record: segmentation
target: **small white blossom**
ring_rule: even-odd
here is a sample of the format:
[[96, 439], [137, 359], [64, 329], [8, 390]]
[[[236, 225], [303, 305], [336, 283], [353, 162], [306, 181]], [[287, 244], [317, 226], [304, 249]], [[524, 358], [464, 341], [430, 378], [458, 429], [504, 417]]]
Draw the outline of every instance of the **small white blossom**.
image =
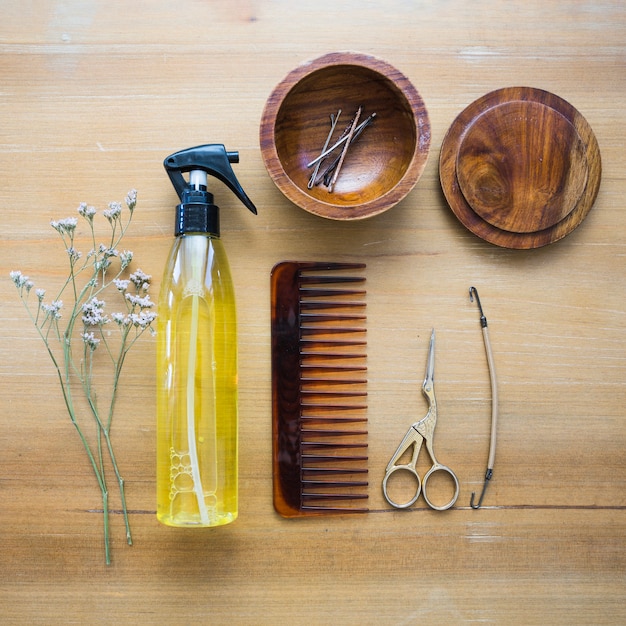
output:
[[92, 223], [94, 217], [96, 213], [96, 209], [92, 206], [89, 206], [84, 202], [79, 205], [78, 209], [78, 213], [83, 217]]
[[118, 202], [110, 202], [108, 206], [110, 207], [106, 210], [103, 213], [110, 223], [112, 223], [116, 220], [121, 216], [122, 208], [121, 204]]
[[106, 258], [119, 256], [119, 255], [118, 251], [114, 248], [110, 248], [105, 245], [106, 244], [101, 243], [98, 249], [98, 253], [105, 257]]
[[128, 316], [130, 321], [133, 325], [142, 329], [145, 329], [156, 319], [157, 315], [155, 312], [142, 310], [139, 314], [133, 313]]
[[108, 323], [109, 320], [104, 313], [104, 307], [105, 303], [103, 300], [99, 300], [94, 296], [89, 302], [85, 303], [82, 307], [83, 314], [82, 319], [83, 323], [87, 326], [99, 326]]
[[79, 260], [82, 256], [82, 252], [76, 250], [73, 246], [66, 249], [67, 252], [71, 263], [74, 263]]
[[50, 225], [61, 234], [71, 234], [75, 229], [77, 225], [77, 219], [73, 217], [69, 217], [61, 220], [55, 221], [51, 221]]
[[134, 307], [137, 306], [141, 309], [145, 309], [150, 308], [154, 306], [154, 302], [152, 302], [149, 295], [141, 296], [134, 295], [129, 293], [126, 293], [125, 297]]
[[23, 275], [21, 271], [17, 270], [18, 271], [10, 271], [10, 277], [15, 285], [21, 292], [25, 289], [28, 294], [34, 286], [34, 283], [30, 280], [28, 276]]
[[130, 283], [130, 281], [125, 279], [114, 279], [114, 283], [116, 287], [119, 291], [123, 293], [127, 290]]
[[139, 268], [134, 272], [129, 277], [131, 281], [139, 291], [147, 291], [150, 285], [151, 275], [146, 274]]
[[48, 316], [53, 319], [57, 320], [61, 318], [60, 310], [64, 303], [60, 300], [56, 300], [49, 304], [41, 304], [41, 307]]
[[95, 337], [94, 332], [86, 332], [81, 334], [81, 338], [82, 338], [84, 342], [92, 351], [95, 350], [100, 342], [100, 339]]
[[111, 314], [111, 318], [114, 322], [120, 326], [123, 326], [128, 324], [128, 318], [124, 314], [119, 312], [116, 312]]
[[35, 293], [36, 293], [37, 297], [40, 302], [44, 299], [45, 295], [45, 290], [43, 289], [37, 289]]
[[137, 192], [135, 189], [131, 189], [128, 193], [125, 200], [127, 206], [131, 212], [133, 211], [136, 205], [137, 199]]
[[133, 257], [133, 253], [132, 251], [124, 250], [124, 251], [120, 253], [120, 257], [121, 267], [122, 270], [126, 268], [132, 261]]
[[103, 258], [94, 262], [94, 268], [96, 272], [103, 272], [107, 270], [111, 265], [111, 261], [107, 258]]
[[17, 270], [18, 271], [10, 271], [10, 278], [18, 288], [22, 288], [29, 280], [28, 276], [23, 275], [21, 271]]

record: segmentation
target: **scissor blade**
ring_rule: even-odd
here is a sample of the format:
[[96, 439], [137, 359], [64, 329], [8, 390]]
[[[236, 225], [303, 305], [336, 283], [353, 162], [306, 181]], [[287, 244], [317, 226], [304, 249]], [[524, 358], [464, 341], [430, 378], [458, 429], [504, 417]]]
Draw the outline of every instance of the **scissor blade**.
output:
[[435, 352], [435, 331], [433, 328], [432, 330], [429, 347], [425, 379], [424, 378], [423, 388], [432, 387], [434, 378]]

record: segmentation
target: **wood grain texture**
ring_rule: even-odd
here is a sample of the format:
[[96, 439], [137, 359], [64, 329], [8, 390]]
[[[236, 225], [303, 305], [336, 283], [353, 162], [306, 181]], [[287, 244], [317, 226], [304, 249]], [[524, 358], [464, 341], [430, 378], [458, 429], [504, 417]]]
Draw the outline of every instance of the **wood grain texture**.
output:
[[522, 233], [530, 233], [552, 227], [571, 213], [578, 203], [586, 185], [588, 169], [585, 146], [572, 124], [558, 112], [537, 102], [513, 102], [504, 103], [487, 111], [477, 119], [467, 131], [461, 143], [457, 157], [457, 174], [462, 192], [473, 209], [490, 224], [504, 230]]
[[[0, 35], [0, 150], [3, 239], [0, 250], [0, 289], [4, 326], [0, 339], [0, 601], [4, 624], [96, 623], [383, 624], [445, 623], [614, 624], [626, 622], [625, 428], [626, 382], [625, 111], [626, 20], [622, 2], [470, 1], [357, 3], [230, 0], [194, 3], [36, 0], [4, 6]], [[213, 187], [238, 298], [240, 381], [240, 517], [231, 527], [204, 531], [176, 531], [159, 525], [155, 516], [155, 459], [154, 342], [147, 337], [130, 352], [112, 433], [126, 485], [135, 545], [125, 546], [121, 515], [112, 513], [113, 565], [104, 567], [98, 489], [65, 411], [55, 375], [7, 275], [19, 268], [43, 288], [59, 284], [66, 275], [66, 255], [48, 221], [72, 215], [81, 200], [102, 208], [136, 186], [140, 203], [126, 244], [143, 270], [153, 275], [155, 297], [172, 236], [176, 196], [161, 165], [164, 157], [181, 148], [214, 141], [241, 152], [236, 174], [260, 212], [254, 217], [218, 182]], [[284, 520], [272, 506], [270, 270], [284, 259], [367, 262], [369, 514], [361, 516]], [[259, 129], [264, 104], [277, 83], [295, 67], [328, 51], [354, 49], [386, 60], [412, 80], [427, 106], [432, 132], [431, 154], [418, 185], [395, 208], [375, 218], [347, 223], [322, 219], [297, 208], [270, 181], [260, 152]], [[449, 208], [440, 186], [437, 155], [452, 121], [471, 103], [490, 92], [511, 85], [529, 85], [557, 94], [572, 104], [592, 127], [602, 154], [602, 183], [592, 209], [578, 228], [554, 244], [530, 251], [491, 245], [467, 229]], [[456, 507], [441, 514], [419, 505], [410, 511], [390, 510], [380, 491], [385, 466], [409, 424], [426, 411], [420, 390], [428, 341], [432, 327], [437, 330], [437, 452], [459, 476], [461, 491]], [[483, 510], [469, 509], [470, 493], [482, 487], [489, 446], [490, 404], [489, 380], [476, 305], [468, 297], [469, 285], [477, 286], [488, 321], [500, 392], [497, 455]], [[77, 242], [87, 251], [86, 231]]]
[[556, 242], [568, 235], [583, 222], [594, 204], [601, 182], [601, 157], [597, 140], [589, 124], [575, 107], [554, 93], [530, 87], [506, 87], [486, 94], [467, 106], [455, 119], [445, 135], [440, 154], [440, 175], [443, 191], [454, 213], [470, 231], [493, 244], [518, 249], [536, 248]]

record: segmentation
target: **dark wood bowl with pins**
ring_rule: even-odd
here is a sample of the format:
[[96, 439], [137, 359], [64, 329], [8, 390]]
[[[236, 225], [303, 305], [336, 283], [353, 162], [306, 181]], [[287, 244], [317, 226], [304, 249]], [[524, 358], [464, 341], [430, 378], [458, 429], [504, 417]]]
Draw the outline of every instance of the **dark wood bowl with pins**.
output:
[[[337, 52], [325, 55], [294, 69], [276, 87], [266, 102], [260, 126], [260, 147], [267, 171], [279, 190], [293, 203], [312, 214], [335, 220], [357, 220], [381, 214], [400, 202], [416, 185], [424, 169], [429, 153], [431, 132], [428, 114], [422, 98], [407, 77], [383, 60], [359, 53]], [[315, 161], [335, 145], [334, 149], [320, 161]]]

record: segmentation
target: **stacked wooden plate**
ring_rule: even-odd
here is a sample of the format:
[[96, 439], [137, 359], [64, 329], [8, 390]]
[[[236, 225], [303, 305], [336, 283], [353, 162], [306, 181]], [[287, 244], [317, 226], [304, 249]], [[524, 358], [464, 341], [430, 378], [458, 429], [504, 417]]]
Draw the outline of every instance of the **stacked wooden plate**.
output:
[[563, 238], [582, 222], [592, 207], [598, 192], [601, 176], [601, 159], [597, 141], [588, 123], [574, 107], [558, 96], [539, 89], [524, 87], [512, 87], [494, 91], [473, 102], [454, 120], [443, 141], [440, 157], [440, 180], [445, 197], [456, 216], [470, 231], [488, 242], [503, 247], [521, 249], [538, 248]]

